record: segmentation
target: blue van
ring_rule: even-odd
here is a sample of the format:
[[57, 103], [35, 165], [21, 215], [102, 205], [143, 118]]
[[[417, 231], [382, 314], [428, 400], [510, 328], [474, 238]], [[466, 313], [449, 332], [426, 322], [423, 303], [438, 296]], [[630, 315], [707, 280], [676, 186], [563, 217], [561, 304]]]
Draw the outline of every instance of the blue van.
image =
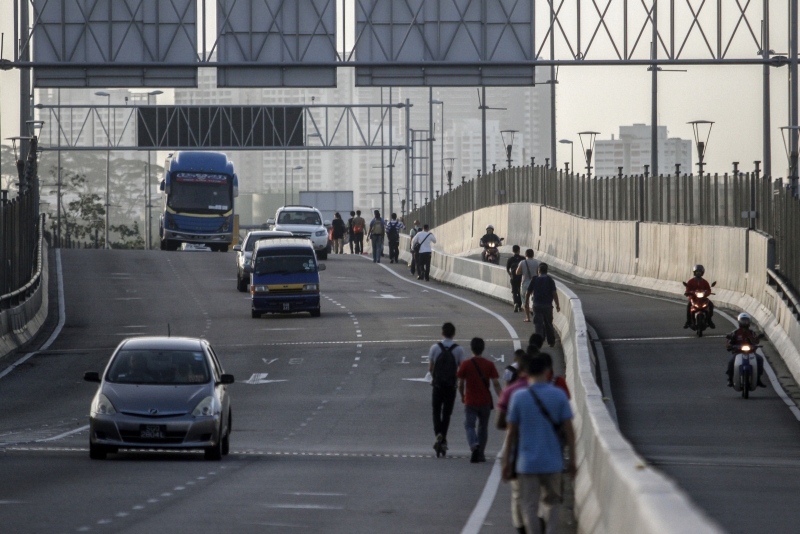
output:
[[325, 265], [317, 263], [313, 245], [308, 239], [298, 238], [279, 238], [268, 240], [260, 240], [255, 244], [250, 263], [245, 266], [245, 272], [250, 273], [251, 279], [250, 289], [252, 305], [252, 318], [258, 318], [263, 313], [282, 313], [309, 312], [313, 318], [321, 316], [319, 271], [325, 270]]

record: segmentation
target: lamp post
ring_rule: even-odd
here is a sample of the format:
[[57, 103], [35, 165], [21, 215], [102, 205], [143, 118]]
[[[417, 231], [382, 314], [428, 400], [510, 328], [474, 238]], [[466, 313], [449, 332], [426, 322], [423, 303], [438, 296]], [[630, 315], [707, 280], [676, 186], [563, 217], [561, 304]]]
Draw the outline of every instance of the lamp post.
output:
[[[151, 198], [152, 176], [152, 165], [151, 158], [152, 152], [148, 150], [147, 157], [147, 174], [146, 179], [145, 202], [145, 250], [149, 250], [152, 246], [151, 241]], [[154, 90], [147, 93], [147, 103], [150, 107], [150, 98], [164, 93], [160, 90]]]
[[110, 156], [111, 138], [110, 125], [111, 121], [110, 94], [102, 91], [93, 93], [97, 96], [106, 97], [107, 99], [108, 112], [107, 137], [107, 144], [108, 148], [107, 153], [106, 178], [105, 209], [105, 219], [104, 240], [105, 238], [104, 248], [110, 248], [109, 239], [109, 227], [110, 221], [109, 217], [110, 207]]
[[478, 90], [479, 108], [481, 110], [482, 124], [482, 162], [481, 171], [483, 175], [487, 175], [487, 146], [486, 123], [486, 110], [505, 110], [508, 108], [493, 108], [486, 105], [486, 87], [484, 86]]
[[[440, 105], [442, 106], [441, 125], [440, 133], [441, 139], [441, 149], [440, 182], [440, 190], [443, 191], [444, 183], [444, 128], [444, 102], [440, 100], [431, 100], [431, 104]], [[431, 151], [431, 158], [433, 157], [433, 153]]]
[[448, 191], [452, 191], [452, 183], [453, 165], [456, 158], [448, 158], [445, 160], [443, 160], [448, 162], [446, 173], [447, 175], [447, 179]]
[[798, 195], [798, 144], [797, 140], [800, 133], [800, 126], [785, 126], [780, 128], [789, 167], [788, 177], [791, 184], [793, 197]]
[[[704, 174], [704, 157], [707, 147], [708, 141], [710, 137], [710, 133], [714, 123], [714, 121], [703, 120], [689, 121], [687, 124], [692, 125], [694, 139], [696, 146], [698, 158], [698, 168], [700, 177], [702, 178]], [[653, 175], [657, 175], [657, 169], [653, 169]], [[705, 137], [703, 134], [705, 130]]]
[[591, 163], [594, 150], [595, 139], [600, 132], [588, 131], [578, 133], [586, 161], [587, 176], [591, 179], [591, 171], [592, 167]]
[[[508, 167], [510, 170], [512, 161], [511, 156], [513, 144], [514, 136], [519, 131], [515, 130], [501, 130], [501, 138], [503, 142], [506, 153]], [[506, 136], [510, 137], [506, 142]]]
[[294, 183], [293, 179], [294, 171], [303, 169], [304, 167], [300, 165], [294, 167], [290, 170], [292, 171], [291, 176], [291, 200], [293, 203], [293, 191], [294, 191], [293, 187]]
[[571, 155], [570, 162], [570, 166], [574, 173], [574, 145], [573, 141], [566, 139], [561, 139], [563, 140], [559, 140], [559, 143], [565, 144], [569, 144], [570, 146]]

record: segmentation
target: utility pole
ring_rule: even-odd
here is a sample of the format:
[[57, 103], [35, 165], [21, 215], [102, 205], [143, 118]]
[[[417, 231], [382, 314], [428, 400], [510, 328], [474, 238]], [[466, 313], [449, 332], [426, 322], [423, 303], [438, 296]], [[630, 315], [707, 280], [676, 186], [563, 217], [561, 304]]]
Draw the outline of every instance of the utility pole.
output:
[[483, 175], [486, 175], [487, 169], [487, 156], [486, 133], [486, 90], [485, 86], [482, 86], [481, 91], [481, 102], [482, 132], [482, 165], [481, 169]]
[[393, 127], [392, 118], [393, 114], [392, 97], [393, 92], [392, 87], [389, 87], [389, 106], [388, 110], [389, 116], [389, 147], [390, 145], [389, 157], [390, 161], [389, 166], [389, 211], [393, 213], [393, 197], [394, 193], [393, 182], [394, 153], [393, 148]]
[[[766, 63], [762, 66], [763, 72], [763, 86], [762, 91], [763, 105], [762, 116], [763, 122], [762, 129], [763, 141], [762, 154], [764, 176], [769, 178], [772, 174], [771, 167], [771, 110], [770, 87], [770, 65]], [[770, 57], [769, 30], [769, 1], [763, 1], [763, 18], [761, 26], [762, 32], [762, 57], [767, 61]]]
[[651, 162], [650, 167], [654, 176], [658, 176], [658, 103], [657, 99], [658, 95], [658, 66], [655, 62], [658, 55], [657, 51], [658, 41], [657, 12], [658, 5], [656, 0], [652, 0], [652, 32], [651, 57], [654, 62], [651, 67], [651, 82], [652, 86], [651, 101]]
[[429, 89], [429, 133], [428, 137], [429, 151], [429, 176], [428, 193], [432, 203], [434, 198], [433, 194], [434, 182], [433, 184], [434, 176], [433, 178], [434, 170], [434, 145], [433, 116], [433, 98], [432, 85]]
[[791, 127], [789, 147], [790, 157], [792, 193], [796, 197], [798, 193], [798, 92], [800, 89], [800, 83], [798, 83], [798, 0], [789, 0], [789, 123]]
[[406, 188], [406, 206], [411, 206], [411, 200], [409, 196], [411, 183], [411, 149], [410, 130], [411, 132], [410, 123], [410, 101], [407, 97], [405, 101], [405, 118], [406, 122], [405, 126], [406, 130], [406, 137], [405, 135], [406, 143]]
[[[29, 136], [28, 130], [27, 121], [32, 119], [31, 112], [31, 88], [30, 75], [31, 71], [30, 67], [21, 67], [20, 73], [20, 159], [24, 161], [26, 160], [30, 145], [27, 136]], [[19, 5], [19, 38], [15, 40], [15, 47], [22, 47], [21, 53], [19, 60], [25, 62], [30, 62], [29, 15], [29, 1], [14, 2]], [[23, 184], [20, 184], [20, 191], [23, 191]]]

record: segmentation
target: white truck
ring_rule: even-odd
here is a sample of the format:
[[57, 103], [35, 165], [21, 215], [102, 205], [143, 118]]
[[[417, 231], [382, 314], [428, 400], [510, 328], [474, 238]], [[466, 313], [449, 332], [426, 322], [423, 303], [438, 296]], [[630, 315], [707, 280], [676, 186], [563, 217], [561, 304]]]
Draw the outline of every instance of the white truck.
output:
[[301, 191], [299, 194], [299, 204], [313, 207], [320, 211], [326, 227], [330, 227], [330, 224], [333, 219], [336, 212], [340, 213], [344, 221], [347, 221], [349, 214], [353, 209], [353, 191]]

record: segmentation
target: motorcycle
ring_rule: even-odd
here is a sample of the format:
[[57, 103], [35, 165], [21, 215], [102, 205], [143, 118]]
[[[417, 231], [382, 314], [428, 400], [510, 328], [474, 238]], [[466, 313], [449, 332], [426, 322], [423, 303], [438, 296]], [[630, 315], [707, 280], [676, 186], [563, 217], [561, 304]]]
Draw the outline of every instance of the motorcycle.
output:
[[[690, 326], [696, 333], [698, 337], [702, 337], [704, 330], [708, 328], [708, 316], [710, 301], [709, 296], [715, 294], [702, 291], [695, 291], [689, 295], [690, 303], [691, 304], [690, 311], [691, 322]], [[715, 286], [717, 282], [712, 282], [711, 287]], [[686, 281], [682, 285], [687, 286]]]
[[484, 243], [484, 250], [482, 256], [483, 261], [499, 265], [500, 261], [500, 254], [498, 248], [503, 242], [504, 238], [496, 238], [495, 240]]
[[758, 345], [744, 344], [732, 350], [736, 355], [734, 360], [733, 375], [732, 379], [735, 391], [742, 393], [742, 398], [749, 399], [749, 392], [755, 390], [758, 382], [757, 370], [758, 368], [757, 363], [756, 350], [762, 346]]

